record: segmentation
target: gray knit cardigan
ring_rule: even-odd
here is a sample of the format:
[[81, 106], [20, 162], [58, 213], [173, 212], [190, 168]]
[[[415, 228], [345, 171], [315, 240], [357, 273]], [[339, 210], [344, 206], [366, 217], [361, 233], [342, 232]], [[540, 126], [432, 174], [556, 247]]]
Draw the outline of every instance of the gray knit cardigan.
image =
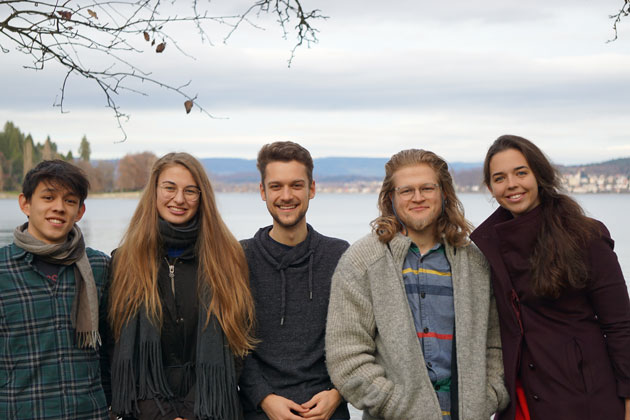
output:
[[[333, 276], [327, 323], [326, 352], [328, 371], [333, 382], [345, 399], [364, 412], [363, 419], [404, 419], [441, 420], [442, 416], [438, 401], [428, 375], [406, 295], [402, 274], [402, 266], [412, 240], [398, 233], [388, 244], [381, 243], [373, 233], [354, 243], [342, 257]], [[493, 413], [506, 407], [509, 399], [504, 383], [498, 319], [486, 260], [474, 244], [459, 248], [445, 245], [446, 255], [451, 265], [454, 297], [459, 420], [488, 420]]]

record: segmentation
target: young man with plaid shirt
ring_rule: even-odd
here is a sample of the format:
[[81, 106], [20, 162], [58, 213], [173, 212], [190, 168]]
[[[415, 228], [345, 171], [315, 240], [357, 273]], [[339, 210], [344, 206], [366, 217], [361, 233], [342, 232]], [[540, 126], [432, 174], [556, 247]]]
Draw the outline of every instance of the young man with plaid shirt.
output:
[[109, 259], [105, 254], [85, 247], [82, 231], [74, 224], [84, 215], [89, 184], [84, 174], [72, 164], [59, 160], [41, 162], [25, 176], [22, 192], [18, 198], [20, 207], [29, 221], [15, 229], [13, 243], [0, 249], [0, 352], [0, 419], [71, 419], [75, 420], [108, 419], [106, 392], [109, 393], [109, 371], [101, 336], [106, 337], [106, 299]]

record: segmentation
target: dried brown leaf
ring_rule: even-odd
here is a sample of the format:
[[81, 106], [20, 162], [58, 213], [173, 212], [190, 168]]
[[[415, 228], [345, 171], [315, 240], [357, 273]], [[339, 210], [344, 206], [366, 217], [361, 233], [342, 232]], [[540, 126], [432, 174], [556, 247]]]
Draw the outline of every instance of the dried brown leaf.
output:
[[145, 31], [144, 33], [143, 31], [143, 35], [146, 42], [147, 40], [147, 43], [150, 39], [150, 38], [149, 34]]
[[151, 46], [155, 45], [155, 39], [153, 39], [151, 43]]
[[184, 102], [185, 109], [187, 114], [190, 113], [191, 110], [193, 106], [193, 102], [192, 100], [188, 100]]
[[66, 20], [70, 20], [72, 16], [72, 13], [68, 11], [57, 11], [57, 12], [62, 18]]
[[97, 13], [90, 9], [87, 10], [87, 11], [89, 15], [93, 18], [98, 19]]
[[159, 44], [158, 44], [156, 48], [156, 52], [158, 53], [162, 53], [164, 50], [166, 45], [167, 44], [163, 42]]

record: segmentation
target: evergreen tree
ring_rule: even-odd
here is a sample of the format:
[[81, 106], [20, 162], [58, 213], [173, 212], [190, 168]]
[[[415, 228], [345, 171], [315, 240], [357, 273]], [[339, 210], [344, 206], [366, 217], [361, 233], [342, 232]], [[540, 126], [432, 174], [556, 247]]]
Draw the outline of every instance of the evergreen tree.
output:
[[82, 139], [78, 150], [80, 158], [84, 161], [89, 162], [91, 153], [91, 150], [90, 145], [85, 135], [84, 135]]

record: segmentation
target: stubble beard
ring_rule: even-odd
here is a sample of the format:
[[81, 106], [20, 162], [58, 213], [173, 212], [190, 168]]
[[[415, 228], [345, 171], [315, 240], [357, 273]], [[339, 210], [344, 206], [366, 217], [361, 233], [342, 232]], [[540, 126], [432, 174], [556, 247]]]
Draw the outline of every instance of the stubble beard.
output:
[[413, 218], [405, 216], [400, 218], [405, 227], [409, 230], [416, 232], [422, 232], [429, 228], [433, 228], [437, 224], [438, 218], [438, 214], [432, 214], [420, 220]]
[[281, 219], [276, 213], [271, 213], [273, 219], [279, 226], [283, 228], [288, 229], [295, 227], [297, 225], [304, 219], [308, 209], [308, 205], [306, 208], [297, 215], [296, 219], [288, 223], [282, 220]]

